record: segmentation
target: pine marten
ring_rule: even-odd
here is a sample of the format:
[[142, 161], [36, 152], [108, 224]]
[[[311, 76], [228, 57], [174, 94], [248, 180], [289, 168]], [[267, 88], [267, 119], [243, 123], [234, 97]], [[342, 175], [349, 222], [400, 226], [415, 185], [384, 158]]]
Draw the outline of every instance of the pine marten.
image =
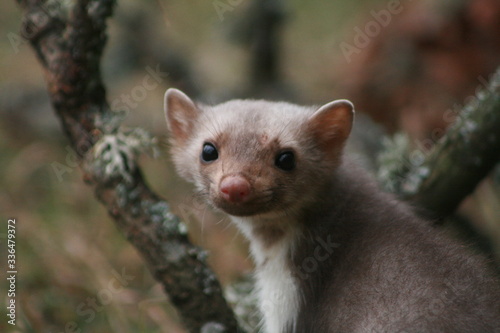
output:
[[282, 102], [271, 102], [259, 100], [233, 100], [214, 106], [197, 104], [179, 90], [169, 88], [165, 95], [165, 111], [171, 139], [173, 161], [179, 174], [194, 185], [210, 205], [226, 214], [248, 239], [256, 268], [256, 287], [263, 318], [263, 331], [267, 333], [397, 332], [500, 332], [500, 282], [488, 269], [486, 260], [470, 253], [466, 248], [414, 214], [408, 205], [381, 191], [365, 172], [353, 164], [342, 152], [353, 126], [354, 108], [348, 100], [337, 100], [320, 107], [304, 107]]

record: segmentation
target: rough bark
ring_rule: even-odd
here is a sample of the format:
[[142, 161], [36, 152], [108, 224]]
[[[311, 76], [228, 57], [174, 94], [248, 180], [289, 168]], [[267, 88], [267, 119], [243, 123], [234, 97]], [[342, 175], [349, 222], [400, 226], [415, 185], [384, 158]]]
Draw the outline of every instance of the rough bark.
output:
[[43, 67], [52, 104], [73, 147], [83, 162], [84, 178], [95, 190], [96, 197], [104, 204], [120, 229], [143, 256], [155, 278], [162, 284], [171, 301], [175, 306], [186, 327], [192, 332], [235, 332], [239, 330], [234, 314], [224, 299], [220, 285], [214, 274], [207, 266], [205, 251], [189, 243], [185, 225], [171, 213], [168, 204], [148, 188], [134, 159], [151, 138], [144, 132], [137, 130], [126, 133], [120, 129], [121, 117], [110, 110], [100, 72], [100, 61], [106, 41], [106, 19], [111, 16], [116, 1], [110, 0], [81, 0], [73, 2], [60, 2], [59, 6], [48, 6], [45, 1], [27, 0], [17, 0], [24, 11], [22, 33], [31, 43]]
[[478, 183], [488, 175], [500, 160], [500, 67], [491, 78], [489, 83], [479, 91], [461, 111], [455, 114], [451, 113], [444, 115], [449, 118], [456, 118], [444, 137], [436, 143], [429, 152], [418, 151], [422, 157], [421, 163], [416, 164], [410, 155], [402, 156], [410, 153], [396, 144], [392, 148], [401, 149], [397, 158], [382, 164], [382, 168], [389, 168], [395, 172], [386, 172], [383, 181], [389, 184], [390, 189], [424, 209], [433, 217], [446, 217], [453, 213], [464, 198], [473, 192]]

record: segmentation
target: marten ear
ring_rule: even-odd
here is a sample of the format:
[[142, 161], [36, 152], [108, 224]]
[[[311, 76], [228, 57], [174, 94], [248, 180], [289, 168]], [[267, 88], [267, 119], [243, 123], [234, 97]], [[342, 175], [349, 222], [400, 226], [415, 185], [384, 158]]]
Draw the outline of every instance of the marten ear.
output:
[[189, 97], [179, 90], [171, 88], [166, 91], [164, 98], [164, 107], [168, 128], [171, 133], [171, 137], [175, 140], [181, 142], [186, 140], [191, 134], [196, 120], [199, 116], [200, 112], [194, 103]]
[[309, 129], [317, 143], [326, 151], [337, 150], [343, 146], [351, 131], [354, 117], [354, 107], [352, 103], [347, 100], [335, 100], [319, 108], [309, 119]]

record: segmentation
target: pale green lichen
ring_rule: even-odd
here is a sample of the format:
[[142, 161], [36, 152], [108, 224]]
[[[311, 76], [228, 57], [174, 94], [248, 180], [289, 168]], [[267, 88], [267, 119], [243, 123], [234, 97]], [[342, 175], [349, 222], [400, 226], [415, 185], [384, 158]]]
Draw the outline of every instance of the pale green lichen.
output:
[[123, 208], [127, 206], [129, 201], [128, 194], [129, 190], [127, 186], [122, 183], [120, 183], [116, 185], [115, 189], [117, 196], [117, 203], [119, 208]]
[[169, 234], [176, 235], [187, 235], [187, 226], [175, 215], [171, 211], [170, 205], [166, 201], [152, 202], [144, 199], [141, 203], [142, 209], [146, 211], [151, 218], [151, 222], [155, 224], [162, 224], [162, 228], [163, 226]]
[[178, 262], [184, 259], [186, 255], [186, 247], [183, 243], [173, 239], [166, 242], [163, 242], [162, 245], [163, 253], [165, 254], [165, 258], [167, 262], [172, 263]]
[[397, 193], [400, 192], [401, 180], [405, 178], [413, 163], [409, 151], [410, 142], [407, 135], [399, 133], [390, 138], [388, 137], [383, 137], [383, 147], [382, 151], [379, 155], [377, 160], [379, 167], [378, 166], [377, 178], [384, 188], [389, 191]]
[[95, 177], [103, 182], [107, 182], [116, 179], [122, 178], [127, 183], [131, 183], [133, 179], [133, 174], [137, 168], [136, 161], [139, 155], [145, 152], [152, 153], [154, 157], [158, 154], [158, 150], [155, 139], [147, 132], [141, 129], [136, 129], [128, 131], [124, 131], [113, 134], [104, 135], [95, 143], [92, 149], [86, 156], [86, 169]]
[[187, 235], [188, 233], [188, 229], [185, 223], [181, 222], [179, 222], [178, 227], [178, 232], [182, 235]]
[[117, 135], [105, 135], [95, 144], [91, 152], [93, 156], [92, 166], [94, 170], [94, 174], [98, 174], [102, 180], [107, 181], [119, 177], [123, 178], [127, 182], [132, 182], [131, 172], [136, 168], [134, 150], [130, 146], [126, 144], [124, 138], [119, 134]]
[[200, 333], [221, 333], [226, 332], [226, 328], [223, 324], [215, 322], [208, 322], [201, 327]]

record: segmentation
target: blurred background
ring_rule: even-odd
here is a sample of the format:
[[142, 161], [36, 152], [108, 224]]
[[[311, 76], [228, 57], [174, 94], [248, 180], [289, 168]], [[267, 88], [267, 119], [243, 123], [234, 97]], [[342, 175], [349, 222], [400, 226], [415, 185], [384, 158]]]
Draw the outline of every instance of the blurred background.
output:
[[[222, 217], [214, 214], [190, 195], [190, 188], [176, 176], [168, 158], [162, 102], [164, 90], [174, 86], [203, 102], [214, 103], [237, 97], [265, 98], [307, 104], [320, 104], [339, 98], [351, 98], [358, 112], [353, 150], [372, 172], [377, 169], [376, 153], [382, 148], [383, 137], [405, 132], [409, 148], [427, 152], [453, 121], [451, 114], [473, 98], [500, 64], [500, 2], [493, 0], [386, 1], [380, 0], [347, 1], [203, 0], [124, 0], [118, 2], [114, 16], [109, 22], [109, 39], [102, 65], [110, 105], [114, 110], [127, 112], [126, 126], [144, 128], [160, 138], [163, 153], [158, 157], [142, 156], [141, 163], [150, 186], [166, 198], [187, 223], [192, 241], [209, 250], [209, 261], [224, 286], [252, 271], [245, 242]], [[135, 250], [126, 241], [83, 181], [74, 155], [51, 108], [41, 68], [30, 46], [20, 36], [21, 11], [13, 0], [0, 2], [0, 247], [2, 268], [6, 263], [7, 218], [16, 218], [17, 280], [17, 327], [6, 325], [5, 306], [1, 309], [0, 332], [184, 332], [161, 287], [154, 281]], [[476, 248], [498, 261], [500, 250], [500, 171], [498, 166], [461, 205], [451, 230], [458, 238], [473, 230], [477, 240]], [[1, 295], [2, 305], [6, 301], [5, 280], [2, 276]]]

